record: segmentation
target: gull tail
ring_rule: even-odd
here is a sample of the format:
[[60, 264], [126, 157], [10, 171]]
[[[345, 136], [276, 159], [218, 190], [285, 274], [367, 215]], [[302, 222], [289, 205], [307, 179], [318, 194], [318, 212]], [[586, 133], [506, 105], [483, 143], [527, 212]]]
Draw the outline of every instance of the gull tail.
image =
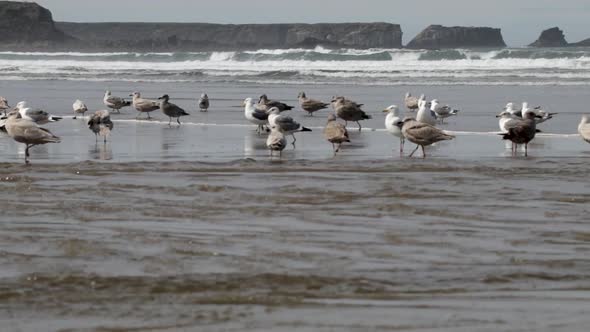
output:
[[365, 119], [372, 119], [372, 116], [365, 113], [364, 112], [362, 117], [363, 121]]
[[300, 131], [303, 132], [311, 132], [312, 130], [308, 128], [304, 127], [302, 127]]
[[62, 119], [62, 117], [52, 116], [50, 116], [48, 120], [51, 122], [56, 122]]
[[450, 111], [451, 116], [452, 115], [457, 115], [460, 111], [461, 110], [453, 109]]

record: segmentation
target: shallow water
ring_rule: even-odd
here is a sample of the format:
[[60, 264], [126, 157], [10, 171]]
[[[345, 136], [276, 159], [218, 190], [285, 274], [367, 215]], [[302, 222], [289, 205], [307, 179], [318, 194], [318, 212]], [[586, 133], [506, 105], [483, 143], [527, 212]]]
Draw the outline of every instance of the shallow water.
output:
[[[129, 108], [114, 116], [115, 128], [109, 143], [97, 142], [82, 120], [67, 119], [44, 126], [63, 138], [61, 143], [32, 148], [32, 165], [23, 166], [23, 147], [0, 135], [0, 187], [2, 206], [0, 229], [0, 326], [9, 331], [186, 331], [407, 331], [584, 331], [590, 324], [590, 267], [589, 186], [586, 180], [590, 146], [574, 134], [583, 107], [583, 89], [514, 87], [432, 87], [423, 91], [462, 108], [462, 113], [442, 128], [458, 133], [455, 140], [427, 148], [428, 158], [399, 158], [398, 141], [382, 130], [382, 108], [400, 99], [406, 89], [382, 87], [303, 87], [310, 95], [324, 99], [337, 93], [355, 97], [374, 117], [359, 134], [351, 124], [351, 142], [336, 157], [320, 134], [327, 112], [308, 117], [293, 110], [292, 115], [315, 131], [298, 135], [296, 150], [289, 146], [282, 156], [269, 157], [263, 141], [242, 118], [241, 99], [267, 92], [271, 98], [288, 100], [296, 95], [301, 86], [215, 85], [208, 86], [110, 83], [113, 91], [141, 90], [148, 98], [166, 92], [192, 113], [181, 127], [169, 127], [162, 114], [154, 111], [155, 121], [135, 121]], [[542, 126], [525, 159], [521, 150], [514, 158], [499, 137], [494, 113], [509, 99], [527, 99], [561, 113]], [[1, 92], [11, 103], [23, 99], [61, 115], [68, 115], [74, 98], [83, 98], [91, 108], [99, 107], [103, 86], [62, 82], [0, 82]], [[207, 114], [194, 111], [196, 91], [207, 90], [214, 106]], [[414, 146], [408, 142], [406, 155]]]

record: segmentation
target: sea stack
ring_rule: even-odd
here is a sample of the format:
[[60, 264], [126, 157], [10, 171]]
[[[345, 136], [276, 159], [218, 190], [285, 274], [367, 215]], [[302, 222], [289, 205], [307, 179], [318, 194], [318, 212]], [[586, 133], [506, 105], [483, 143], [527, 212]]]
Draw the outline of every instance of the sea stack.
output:
[[530, 47], [564, 47], [569, 45], [565, 38], [562, 30], [557, 27], [554, 27], [543, 31], [539, 37], [536, 41], [528, 45]]
[[406, 47], [412, 49], [440, 49], [449, 48], [472, 47], [504, 47], [506, 46], [501, 33], [501, 29], [486, 27], [447, 27], [440, 25], [430, 25], [416, 36]]

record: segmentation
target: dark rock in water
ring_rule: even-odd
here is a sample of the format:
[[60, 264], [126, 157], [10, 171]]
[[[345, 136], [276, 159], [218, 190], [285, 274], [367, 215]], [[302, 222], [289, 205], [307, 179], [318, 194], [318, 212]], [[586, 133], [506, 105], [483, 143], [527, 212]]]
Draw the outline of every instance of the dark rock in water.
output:
[[578, 47], [590, 47], [590, 38], [586, 39], [576, 43], [570, 43], [569, 46]]
[[430, 25], [416, 36], [406, 47], [414, 49], [434, 49], [451, 48], [474, 47], [505, 47], [506, 45], [503, 39], [500, 29], [485, 27], [447, 27], [439, 25]]
[[543, 31], [537, 40], [529, 45], [527, 46], [534, 47], [562, 47], [570, 45], [565, 39], [563, 31], [556, 27], [554, 27]]
[[318, 46], [352, 48], [401, 48], [402, 31], [399, 25], [386, 23], [351, 23], [329, 24], [248, 24], [236, 25], [193, 23], [56, 23], [59, 28], [78, 39], [86, 42], [85, 48], [138, 51], [197, 51], [234, 50], [268, 48], [312, 48]]
[[10, 1], [0, 1], [0, 38], [1, 44], [0, 48], [5, 49], [19, 49], [25, 47], [49, 47], [73, 41], [73, 39], [56, 28], [50, 11], [42, 7], [35, 3]]

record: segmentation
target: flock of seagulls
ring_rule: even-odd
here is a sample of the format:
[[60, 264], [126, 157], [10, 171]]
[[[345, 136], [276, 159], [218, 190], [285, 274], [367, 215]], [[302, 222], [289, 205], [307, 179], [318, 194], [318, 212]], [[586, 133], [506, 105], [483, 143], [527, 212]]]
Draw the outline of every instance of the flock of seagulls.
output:
[[[399, 152], [403, 156], [406, 140], [416, 144], [416, 148], [409, 154], [411, 158], [418, 149], [422, 147], [422, 157], [426, 157], [424, 147], [442, 141], [455, 139], [454, 136], [436, 127], [449, 117], [457, 115], [460, 111], [448, 105], [442, 105], [437, 99], [427, 100], [424, 94], [417, 98], [408, 93], [404, 97], [404, 106], [410, 112], [415, 112], [415, 116], [402, 116], [398, 105], [391, 105], [385, 109], [385, 131], [400, 139]], [[296, 140], [295, 133], [312, 131], [289, 116], [281, 113], [296, 108], [280, 101], [270, 99], [264, 93], [257, 101], [252, 98], [246, 98], [243, 103], [245, 120], [257, 126], [256, 130], [258, 134], [268, 133], [266, 145], [272, 156], [275, 151], [281, 154], [288, 144], [286, 136], [291, 136], [294, 149]], [[25, 163], [29, 163], [29, 149], [36, 145], [60, 142], [60, 138], [40, 126], [63, 119], [50, 114], [43, 110], [29, 107], [25, 101], [21, 101], [12, 109], [4, 97], [0, 97], [0, 113], [5, 113], [0, 119], [0, 130], [4, 131], [16, 141], [25, 144]], [[170, 127], [174, 118], [180, 127], [180, 117], [190, 115], [184, 109], [170, 102], [170, 97], [166, 94], [156, 100], [142, 98], [140, 92], [130, 93], [131, 101], [111, 94], [110, 90], [104, 93], [103, 103], [109, 109], [98, 110], [89, 116], [88, 127], [94, 133], [97, 143], [100, 136], [106, 144], [114, 125], [110, 117], [112, 112], [120, 113], [122, 108], [131, 107], [138, 112], [138, 117], [144, 112], [150, 120], [150, 113], [159, 109], [168, 117]], [[350, 142], [347, 126], [348, 122], [355, 122], [360, 132], [362, 128], [360, 121], [372, 118], [362, 109], [363, 103], [358, 103], [343, 96], [334, 96], [329, 103], [307, 97], [304, 92], [299, 92], [298, 99], [300, 108], [311, 116], [316, 112], [331, 107], [333, 111], [328, 117], [323, 132], [324, 138], [332, 144], [334, 155], [340, 151], [342, 144]], [[512, 153], [516, 153], [518, 145], [524, 145], [525, 155], [528, 156], [528, 144], [539, 131], [536, 126], [549, 120], [557, 113], [550, 113], [539, 107], [531, 108], [525, 101], [519, 109], [512, 103], [508, 103], [497, 117], [502, 138], [512, 142]], [[578, 132], [585, 141], [590, 143], [590, 116], [584, 115], [578, 127]], [[76, 100], [73, 104], [74, 120], [78, 116], [84, 116], [88, 109], [82, 100]], [[203, 92], [198, 101], [198, 109], [203, 112], [207, 112], [210, 106], [208, 95]]]

